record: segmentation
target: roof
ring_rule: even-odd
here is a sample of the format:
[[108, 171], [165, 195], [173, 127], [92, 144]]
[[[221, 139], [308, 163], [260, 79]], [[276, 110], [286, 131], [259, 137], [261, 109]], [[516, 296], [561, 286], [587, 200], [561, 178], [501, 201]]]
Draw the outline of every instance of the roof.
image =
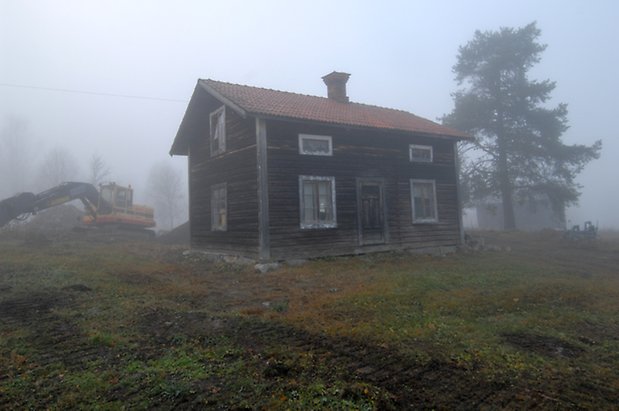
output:
[[[405, 111], [351, 102], [343, 103], [324, 97], [313, 96], [256, 87], [222, 82], [210, 79], [200, 79], [196, 88], [196, 92], [200, 89], [204, 90], [235, 110], [243, 116], [250, 116], [290, 120], [308, 121], [341, 126], [370, 128], [372, 129], [409, 132], [456, 139], [471, 139], [466, 133], [447, 127]], [[183, 139], [180, 128], [170, 154], [181, 154], [179, 138]]]

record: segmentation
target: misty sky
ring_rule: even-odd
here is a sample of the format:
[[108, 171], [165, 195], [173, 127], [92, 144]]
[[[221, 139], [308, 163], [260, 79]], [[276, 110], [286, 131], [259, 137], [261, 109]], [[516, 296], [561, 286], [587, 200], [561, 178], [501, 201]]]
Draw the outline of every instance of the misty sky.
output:
[[[327, 93], [320, 77], [334, 70], [352, 73], [347, 90], [352, 101], [406, 110], [433, 120], [452, 110], [450, 93], [457, 89], [452, 70], [459, 46], [472, 39], [475, 30], [495, 30], [502, 26], [521, 27], [535, 20], [542, 31], [541, 42], [548, 44], [541, 63], [532, 70], [532, 78], [557, 81], [551, 105], [567, 102], [571, 128], [564, 136], [565, 142], [588, 144], [602, 138], [604, 146], [601, 159], [590, 164], [578, 180], [584, 187], [579, 207], [568, 211], [568, 218], [575, 224], [588, 219], [599, 221], [600, 226], [619, 228], [619, 184], [617, 114], [619, 51], [619, 2], [615, 1], [334, 1], [128, 1], [0, 0], [0, 128], [7, 115], [27, 120], [31, 137], [38, 143], [33, 165], [51, 148], [62, 147], [74, 152], [86, 177], [88, 159], [97, 151], [111, 167], [113, 179], [122, 184], [132, 184], [138, 193], [145, 186], [149, 169], [156, 161], [169, 161], [186, 173], [185, 157], [170, 159], [167, 154], [198, 77], [323, 96]], [[143, 99], [43, 90], [47, 88], [155, 98]]]

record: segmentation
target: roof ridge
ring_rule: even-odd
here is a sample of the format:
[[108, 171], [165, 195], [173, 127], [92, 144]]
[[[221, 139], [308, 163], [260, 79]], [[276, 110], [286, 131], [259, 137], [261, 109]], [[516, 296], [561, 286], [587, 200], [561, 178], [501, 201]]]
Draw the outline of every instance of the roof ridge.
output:
[[355, 102], [339, 102], [331, 98], [269, 88], [221, 81], [208, 78], [197, 80], [208, 92], [217, 93], [220, 99], [234, 105], [245, 114], [280, 117], [352, 126], [368, 127], [380, 129], [400, 130], [406, 132], [414, 132], [455, 137], [461, 139], [468, 139], [472, 137], [464, 133], [441, 124], [436, 121], [425, 118], [406, 110]]
[[300, 93], [288, 91], [269, 88], [265, 87], [253, 86], [244, 84], [234, 83], [222, 81], [211, 79], [199, 79], [202, 81], [208, 81], [216, 83], [234, 86], [245, 87], [247, 88], [263, 90], [276, 92], [296, 95], [306, 97], [310, 97], [324, 99], [328, 100], [328, 98], [326, 97]]
[[352, 101], [342, 103], [334, 100], [327, 97], [301, 93], [275, 89], [266, 87], [253, 86], [249, 85], [216, 80], [208, 78], [199, 80], [204, 81], [208, 81], [221, 84], [243, 87], [254, 89], [270, 91], [292, 95], [315, 98], [342, 104], [343, 105], [352, 105], [361, 106], [405, 113], [406, 114], [412, 115], [422, 120], [429, 121], [438, 124], [440, 124], [423, 117], [421, 117], [409, 111], [402, 109], [383, 106]]

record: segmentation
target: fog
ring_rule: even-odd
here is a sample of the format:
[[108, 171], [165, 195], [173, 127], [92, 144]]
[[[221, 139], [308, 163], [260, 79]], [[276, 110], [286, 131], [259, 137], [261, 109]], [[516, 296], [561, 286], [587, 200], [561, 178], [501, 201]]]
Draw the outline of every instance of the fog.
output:
[[[32, 164], [33, 175], [47, 152], [59, 147], [70, 151], [79, 164], [79, 178], [86, 178], [89, 159], [97, 152], [111, 169], [111, 180], [135, 186], [137, 198], [144, 198], [149, 171], [153, 165], [166, 160], [186, 176], [186, 158], [167, 155], [198, 77], [314, 95], [327, 96], [320, 77], [334, 70], [351, 73], [347, 91], [352, 101], [401, 109], [434, 120], [453, 109], [451, 94], [457, 88], [452, 70], [459, 47], [471, 39], [475, 30], [495, 30], [502, 26], [521, 27], [535, 20], [542, 31], [541, 42], [548, 45], [540, 63], [532, 71], [532, 78], [553, 80], [558, 83], [549, 105], [568, 103], [570, 127], [563, 140], [570, 144], [591, 144], [598, 139], [604, 140], [601, 158], [590, 163], [578, 179], [583, 188], [579, 206], [568, 209], [568, 219], [576, 224], [586, 220], [598, 221], [600, 228], [619, 228], [619, 192], [617, 159], [619, 144], [616, 134], [619, 52], [615, 44], [618, 37], [619, 3], [614, 1], [576, 2], [554, 1], [324, 1], [299, 2], [279, 1], [53, 1], [0, 0], [0, 128], [15, 117], [28, 125], [23, 137], [34, 145], [27, 162]], [[0, 176], [0, 198], [13, 194], [11, 175]]]

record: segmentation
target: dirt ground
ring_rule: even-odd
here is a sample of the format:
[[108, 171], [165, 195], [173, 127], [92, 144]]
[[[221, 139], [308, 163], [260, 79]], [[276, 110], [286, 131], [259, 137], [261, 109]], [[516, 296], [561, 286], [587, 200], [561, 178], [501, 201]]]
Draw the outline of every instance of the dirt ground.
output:
[[[511, 403], [510, 392], [505, 392], [506, 383], [478, 381], [468, 370], [449, 363], [437, 361], [421, 364], [385, 348], [345, 338], [335, 338], [310, 333], [291, 327], [266, 321], [213, 316], [209, 314], [154, 309], [141, 313], [135, 326], [140, 335], [138, 354], [120, 348], [93, 345], [76, 324], [69, 322], [53, 313], [55, 309], [71, 307], [74, 292], [82, 293], [82, 287], [74, 287], [59, 294], [34, 294], [4, 301], [0, 305], [4, 327], [27, 328], [36, 336], [29, 341], [36, 353], [28, 357], [29, 373], [42, 374], [62, 363], [63, 374], [90, 369], [92, 363], [114, 364], [115, 369], [136, 356], [144, 358], [158, 358], [181, 340], [188, 339], [211, 345], [222, 339], [232, 341], [242, 351], [229, 354], [227, 360], [240, 360], [249, 362], [262, 361], [260, 379], [275, 382], [282, 378], [300, 378], [306, 380], [338, 381], [346, 387], [342, 393], [343, 398], [363, 397], [363, 387], [356, 386], [360, 381], [380, 390], [373, 402], [373, 408], [381, 409], [430, 408], [450, 408], [455, 405], [464, 408], [475, 408], [483, 404], [507, 406]], [[212, 378], [205, 387], [196, 386], [195, 390], [170, 397], [162, 396], [148, 399], [148, 408], [199, 408], [203, 406], [233, 410], [242, 398], [250, 402], [253, 398], [236, 394], [231, 402], [230, 392], [218, 391], [220, 385], [237, 385], [225, 379]], [[33, 397], [19, 399], [8, 397], [0, 398], [0, 407], [10, 409], [26, 407], [45, 408], [54, 403], [63, 388], [58, 384], [34, 393]], [[149, 390], [148, 382], [138, 380], [127, 386], [119, 386], [99, 399], [102, 403], [119, 402], [137, 405], [142, 399], [144, 390]], [[21, 372], [19, 354], [14, 354], [17, 367], [5, 370], [6, 374], [0, 375], [0, 381], [18, 378]], [[298, 353], [310, 354], [313, 362], [309, 367], [299, 363]], [[259, 400], [246, 408], [270, 408], [270, 404]], [[210, 394], [207, 400], [196, 392], [201, 389]], [[440, 399], [436, 397], [437, 388], [441, 393]]]
[[[414, 354], [399, 341], [387, 342], [322, 329], [318, 325], [332, 320], [310, 314], [324, 311], [339, 298], [360, 293], [373, 281], [387, 260], [410, 260], [409, 256], [389, 255], [350, 257], [311, 262], [301, 267], [285, 267], [273, 273], [258, 274], [250, 267], [211, 263], [198, 254], [183, 253], [184, 248], [148, 242], [133, 242], [122, 245], [67, 241], [33, 245], [26, 240], [3, 235], [0, 239], [0, 351], [4, 358], [0, 364], [0, 409], [78, 408], [245, 409], [440, 409], [515, 408], [576, 409], [598, 404], [619, 407], [619, 388], [616, 381], [585, 380], [569, 382], [514, 379], [509, 373], [488, 375], [475, 360], [463, 361], [435, 354], [429, 342], [418, 341]], [[460, 258], [471, 259], [485, 253], [504, 253], [512, 258], [532, 259], [582, 278], [616, 275], [619, 258], [619, 237], [612, 233], [603, 234], [595, 243], [577, 244], [566, 242], [554, 231], [533, 234], [473, 233], [474, 238], [481, 239], [486, 250], [461, 252]], [[619, 339], [619, 323], [601, 327], [593, 322], [577, 341], [533, 332], [500, 332], [496, 338], [510, 350], [573, 366], [595, 346]], [[413, 264], [439, 264], [454, 257], [422, 257]]]

